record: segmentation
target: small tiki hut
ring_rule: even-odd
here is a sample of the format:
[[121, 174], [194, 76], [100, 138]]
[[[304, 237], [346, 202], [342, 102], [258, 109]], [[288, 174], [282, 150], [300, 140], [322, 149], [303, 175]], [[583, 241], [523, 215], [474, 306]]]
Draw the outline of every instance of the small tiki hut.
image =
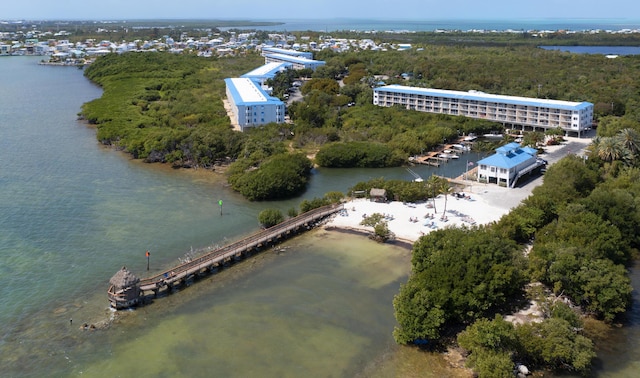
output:
[[371, 190], [370, 188], [369, 196], [372, 201], [377, 202], [386, 202], [387, 200], [386, 193], [386, 189], [373, 188]]
[[110, 285], [108, 291], [108, 295], [111, 306], [116, 309], [122, 309], [131, 307], [137, 304], [140, 298], [140, 288], [139, 283], [141, 280], [123, 266], [109, 281]]

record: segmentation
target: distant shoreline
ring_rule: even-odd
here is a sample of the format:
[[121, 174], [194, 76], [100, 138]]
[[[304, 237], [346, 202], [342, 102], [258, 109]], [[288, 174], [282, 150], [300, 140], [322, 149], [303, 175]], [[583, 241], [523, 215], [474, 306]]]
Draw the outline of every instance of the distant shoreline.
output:
[[[501, 32], [516, 31], [588, 31], [597, 30], [608, 31], [635, 30], [640, 33], [640, 20], [620, 19], [539, 19], [471, 20], [443, 19], [421, 20], [391, 20], [369, 19], [336, 18], [334, 19], [303, 19], [259, 20], [265, 22], [280, 23], [276, 25], [256, 27], [257, 30], [279, 31], [322, 31], [327, 32], [350, 31], [375, 31], [379, 32], [388, 31], [423, 32], [450, 31], [467, 31], [480, 30]], [[244, 27], [256, 25], [240, 25]]]
[[173, 19], [169, 18], [145, 19], [79, 20], [64, 20], [0, 19], [0, 25], [5, 24], [9, 26], [25, 24], [64, 26], [70, 29], [75, 25], [82, 25], [89, 21], [99, 25], [145, 29], [152, 28], [164, 29], [178, 26], [182, 28], [217, 28], [221, 30], [240, 29], [251, 29], [269, 31], [318, 31], [327, 32], [350, 31], [375, 31], [379, 32], [390, 31], [423, 32], [446, 31], [470, 31], [477, 30], [505, 32], [510, 31], [570, 31], [574, 32], [599, 30], [606, 31], [640, 30], [640, 19], [611, 18], [555, 18], [535, 19], [531, 18], [511, 19], [392, 19], [367, 18], [338, 18], [258, 19], [209, 19], [195, 18]]

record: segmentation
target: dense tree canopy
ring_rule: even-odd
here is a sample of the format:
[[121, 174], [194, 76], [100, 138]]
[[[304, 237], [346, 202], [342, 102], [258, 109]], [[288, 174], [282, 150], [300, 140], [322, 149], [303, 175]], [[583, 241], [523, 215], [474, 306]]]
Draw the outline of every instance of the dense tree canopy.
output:
[[282, 154], [272, 156], [266, 160], [256, 169], [250, 169], [246, 172], [239, 172], [239, 174], [229, 177], [229, 181], [233, 188], [245, 196], [248, 200], [264, 200], [288, 198], [302, 193], [306, 188], [309, 176], [312, 166], [311, 161], [303, 154]]
[[[637, 55], [607, 59], [600, 55], [578, 54], [543, 50], [533, 46], [485, 47], [473, 47], [458, 41], [455, 46], [429, 45], [407, 51], [362, 51], [337, 54], [329, 51], [319, 51], [316, 58], [326, 60], [331, 74], [323, 75], [316, 71], [313, 76], [320, 80], [334, 79], [346, 74], [339, 94], [323, 85], [310, 86], [306, 101], [290, 106], [290, 114], [295, 123], [296, 145], [302, 147], [336, 141], [372, 141], [384, 143], [406, 155], [413, 155], [431, 149], [445, 139], [469, 132], [483, 133], [493, 130], [501, 131], [501, 124], [468, 120], [460, 117], [446, 117], [429, 115], [401, 108], [381, 109], [372, 105], [372, 90], [381, 80], [385, 83], [466, 91], [475, 90], [496, 94], [576, 101], [589, 101], [594, 103], [596, 116], [602, 130], [608, 130], [609, 135], [626, 128], [638, 130], [640, 102], [637, 97], [640, 87], [635, 79], [640, 73]], [[540, 136], [534, 133], [526, 139], [529, 144], [538, 140]], [[357, 106], [344, 106], [353, 102]]]
[[[324, 71], [316, 71], [303, 87], [304, 101], [291, 104], [287, 109], [293, 122], [285, 133], [293, 148], [317, 149], [328, 143], [368, 142], [368, 150], [377, 143], [385, 144], [385, 165], [396, 165], [408, 156], [432, 149], [440, 143], [470, 132], [483, 133], [502, 129], [502, 125], [486, 121], [421, 113], [399, 107], [385, 108], [372, 105], [372, 86], [384, 76], [385, 82], [459, 90], [477, 89], [491, 93], [595, 102], [604, 137], [597, 155], [613, 161], [609, 170], [613, 173], [623, 164], [617, 163], [618, 151], [637, 151], [638, 107], [636, 80], [639, 68], [633, 57], [621, 57], [615, 60], [589, 55], [576, 55], [527, 47], [503, 48], [435, 45], [409, 51], [365, 51], [337, 54], [326, 51], [318, 52], [318, 58], [327, 61]], [[252, 161], [243, 163], [246, 168], [258, 166], [258, 160], [282, 152], [257, 148], [265, 154], [260, 157], [244, 145], [251, 142], [252, 136], [232, 131], [222, 101], [224, 94], [224, 78], [237, 76], [260, 65], [263, 58], [251, 53], [236, 57], [206, 59], [187, 54], [177, 55], [166, 53], [131, 53], [101, 57], [86, 70], [86, 75], [104, 88], [104, 96], [83, 106], [83, 116], [98, 128], [97, 137], [102, 143], [115, 146], [149, 162], [164, 162], [179, 166], [208, 167], [252, 155]], [[310, 72], [292, 71], [273, 80], [274, 90], [284, 92], [296, 75], [308, 76]], [[340, 162], [337, 166], [379, 166], [380, 159], [361, 158]], [[628, 131], [614, 140], [604, 140], [624, 130]], [[400, 77], [407, 72], [408, 81]]]
[[[486, 229], [492, 235], [500, 235], [499, 240], [504, 243], [529, 243], [533, 246], [526, 257], [526, 264], [515, 264], [528, 272], [519, 281], [541, 282], [555, 295], [570, 299], [573, 308], [556, 301], [542, 307], [547, 308], [542, 322], [514, 326], [497, 317], [494, 321], [480, 320], [458, 335], [458, 343], [470, 352], [468, 363], [480, 377], [508, 376], [513, 373], [514, 363], [518, 361], [537, 368], [543, 367], [587, 373], [595, 355], [593, 343], [583, 329], [582, 318], [586, 316], [611, 322], [627, 310], [631, 302], [631, 285], [626, 269], [637, 255], [640, 194], [640, 172], [634, 160], [624, 154], [608, 161], [590, 155], [588, 160], [569, 155], [549, 168], [543, 184], [533, 190], [533, 194], [499, 221]], [[393, 301], [399, 326], [393, 334], [399, 343], [409, 343], [426, 338], [437, 342], [446, 330], [450, 331], [490, 314], [482, 305], [482, 300], [491, 296], [493, 303], [500, 303], [501, 297], [514, 299], [515, 281], [513, 287], [497, 286], [483, 294], [474, 290], [484, 290], [493, 279], [484, 276], [481, 283], [473, 281], [477, 257], [459, 251], [468, 251], [467, 244], [473, 245], [479, 256], [489, 256], [489, 249], [499, 254], [488, 258], [495, 263], [502, 261], [507, 272], [510, 265], [499, 258], [501, 250], [496, 247], [476, 249], [483, 244], [472, 231], [458, 230], [472, 234], [445, 238], [439, 231], [423, 237], [413, 246], [413, 274]], [[629, 133], [630, 143], [621, 148], [633, 149], [634, 133]], [[500, 274], [501, 278], [506, 282], [510, 274]], [[516, 249], [514, 256], [525, 257]], [[616, 169], [611, 169], [612, 164], [619, 164]], [[616, 135], [618, 141], [626, 139]]]
[[258, 214], [258, 220], [261, 225], [265, 228], [269, 228], [274, 226], [284, 221], [284, 216], [280, 210], [276, 209], [265, 209]]
[[316, 156], [316, 163], [321, 166], [333, 168], [340, 167], [363, 167], [374, 168], [394, 166], [401, 166], [405, 161], [405, 156], [395, 155], [390, 147], [384, 144], [363, 142], [348, 142], [346, 143], [337, 143], [328, 145], [320, 150]]
[[419, 182], [400, 180], [386, 180], [383, 178], [378, 178], [365, 182], [359, 182], [350, 189], [351, 194], [358, 192], [368, 193], [373, 188], [377, 188], [386, 189], [387, 197], [397, 201], [410, 202], [415, 202], [425, 200], [434, 196], [440, 193], [438, 188], [432, 188]]
[[97, 126], [97, 137], [103, 144], [113, 145], [130, 153], [135, 157], [151, 162], [166, 162], [181, 166], [198, 166], [211, 167], [218, 160], [238, 157], [246, 136], [232, 131], [222, 100], [225, 94], [224, 78], [247, 70], [259, 64], [259, 56], [227, 59], [206, 59], [191, 55], [180, 55], [159, 53], [142, 53], [110, 54], [97, 60], [86, 69], [85, 75], [104, 89], [102, 97], [85, 104], [81, 113], [88, 122]]
[[414, 244], [412, 261], [413, 271], [408, 283], [403, 286], [393, 302], [399, 325], [394, 332], [395, 339], [400, 343], [408, 343], [418, 339], [438, 339], [445, 324], [470, 322], [488, 313], [489, 309], [495, 309], [506, 305], [515, 297], [520, 294], [524, 281], [522, 259], [518, 257], [518, 247], [516, 243], [503, 239], [489, 229], [440, 229], [427, 235]]
[[595, 357], [595, 350], [592, 341], [574, 330], [582, 325], [573, 311], [563, 304], [553, 304], [553, 310], [548, 317], [540, 322], [520, 325], [515, 325], [504, 320], [501, 316], [497, 315], [493, 320], [479, 319], [457, 336], [459, 345], [471, 353], [466, 365], [473, 367], [480, 377], [513, 377], [515, 368], [515, 362], [526, 362], [529, 367], [549, 366], [555, 369], [575, 371], [583, 374], [589, 371], [592, 361]]
[[615, 316], [625, 311], [630, 304], [631, 286], [625, 267], [631, 260], [629, 243], [617, 227], [599, 216], [585, 209], [583, 205], [571, 204], [561, 213], [557, 221], [552, 222], [539, 231], [530, 257], [530, 261], [533, 277], [549, 285], [557, 293], [566, 295], [582, 306], [588, 312], [609, 321], [613, 320]]

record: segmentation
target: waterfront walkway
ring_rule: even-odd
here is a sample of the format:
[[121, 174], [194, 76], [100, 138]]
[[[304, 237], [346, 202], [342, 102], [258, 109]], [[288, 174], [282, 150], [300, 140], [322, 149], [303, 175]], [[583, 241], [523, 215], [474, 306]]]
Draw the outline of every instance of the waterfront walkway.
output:
[[109, 298], [112, 307], [119, 309], [128, 307], [139, 302], [136, 298], [126, 300], [127, 293], [132, 292], [139, 293], [139, 299], [144, 300], [146, 295], [152, 293], [156, 297], [161, 290], [169, 290], [180, 284], [185, 283], [196, 276], [210, 273], [227, 263], [240, 259], [265, 246], [272, 245], [301, 231], [313, 228], [318, 222], [331, 215], [344, 209], [344, 204], [334, 204], [311, 210], [296, 217], [288, 219], [277, 225], [261, 231], [243, 239], [214, 250], [204, 255], [169, 269], [147, 278], [142, 279], [134, 285], [119, 288], [114, 291], [109, 290]]
[[170, 285], [191, 275], [203, 272], [213, 266], [216, 266], [233, 258], [240, 257], [243, 253], [251, 250], [274, 242], [297, 230], [302, 227], [307, 227], [311, 228], [311, 224], [327, 216], [335, 213], [343, 209], [343, 204], [325, 207], [312, 210], [297, 217], [291, 218], [275, 226], [261, 231], [246, 238], [217, 249], [191, 261], [182, 264], [151, 277], [140, 280], [140, 289], [143, 291], [154, 291], [159, 287], [163, 285]]

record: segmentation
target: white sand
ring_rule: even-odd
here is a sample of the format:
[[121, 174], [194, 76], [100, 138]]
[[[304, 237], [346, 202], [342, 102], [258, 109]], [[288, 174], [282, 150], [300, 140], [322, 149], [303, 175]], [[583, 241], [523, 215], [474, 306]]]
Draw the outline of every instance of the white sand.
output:
[[[471, 200], [459, 199], [452, 195], [447, 196], [445, 217], [449, 220], [444, 222], [441, 218], [445, 209], [445, 198], [442, 194], [436, 198], [434, 210], [432, 199], [424, 203], [406, 204], [400, 202], [378, 203], [365, 199], [358, 199], [345, 203], [345, 213], [336, 215], [326, 226], [328, 228], [335, 227], [373, 232], [373, 228], [360, 225], [364, 215], [371, 215], [375, 213], [389, 215], [394, 219], [388, 220], [389, 230], [395, 234], [396, 238], [413, 243], [421, 236], [434, 230], [446, 227], [459, 227], [463, 225], [471, 225], [474, 220], [476, 224], [488, 224], [498, 220], [531, 194], [534, 187], [542, 184], [543, 175], [521, 187], [509, 189], [492, 184], [484, 184], [468, 181], [469, 185], [463, 189], [463, 194], [470, 196]], [[567, 154], [572, 153], [579, 153], [576, 147], [584, 148], [590, 142], [590, 138], [566, 138], [572, 145], [547, 147], [547, 156], [541, 155], [552, 164]], [[433, 219], [424, 217], [428, 214], [433, 215]], [[417, 222], [410, 221], [417, 218]]]
[[[474, 224], [488, 224], [498, 220], [514, 206], [520, 203], [523, 198], [522, 194], [529, 194], [489, 185], [475, 184], [463, 192], [471, 199], [459, 199], [452, 195], [447, 196], [445, 213], [445, 198], [442, 194], [435, 199], [435, 207], [432, 200], [421, 203], [407, 203], [397, 202], [379, 203], [364, 199], [358, 199], [345, 203], [345, 212], [334, 217], [326, 226], [339, 228], [360, 230], [372, 232], [372, 228], [360, 225], [363, 217], [377, 213], [389, 216], [388, 223], [390, 231], [394, 233], [397, 239], [412, 242], [433, 230], [446, 227], [459, 227], [465, 225], [470, 226]], [[441, 218], [446, 215], [446, 221]]]

